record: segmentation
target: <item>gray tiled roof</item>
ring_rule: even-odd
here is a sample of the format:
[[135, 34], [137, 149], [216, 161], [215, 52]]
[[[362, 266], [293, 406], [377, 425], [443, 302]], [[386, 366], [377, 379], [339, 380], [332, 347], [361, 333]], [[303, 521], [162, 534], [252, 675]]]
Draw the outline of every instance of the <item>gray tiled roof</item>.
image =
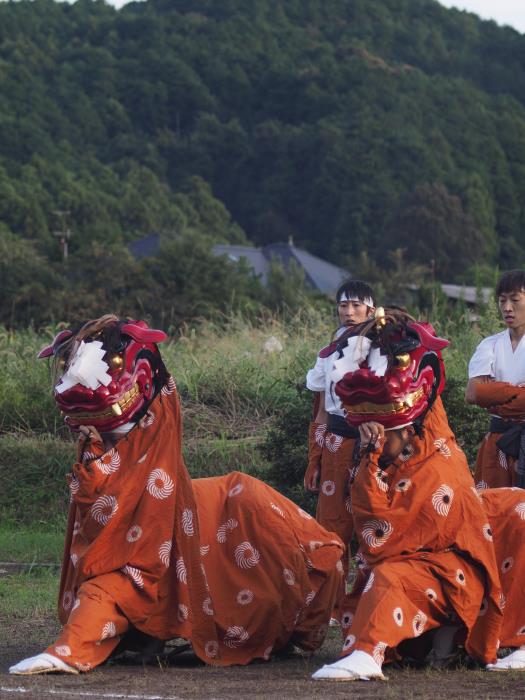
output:
[[269, 262], [273, 259], [279, 260], [287, 270], [290, 267], [292, 260], [303, 270], [306, 284], [311, 288], [326, 294], [333, 295], [343, 280], [351, 276], [349, 272], [323, 260], [289, 243], [275, 243], [259, 248], [252, 248], [247, 246], [227, 245], [215, 245], [212, 251], [214, 255], [225, 255], [236, 261], [243, 257], [247, 260], [256, 275], [260, 275], [262, 283], [266, 283], [269, 266]]
[[[349, 272], [296, 247], [291, 242], [270, 244], [261, 248], [240, 245], [218, 244], [213, 247], [212, 252], [215, 256], [225, 255], [229, 259], [236, 262], [244, 258], [252, 269], [255, 275], [260, 277], [262, 283], [266, 284], [271, 259], [278, 259], [287, 270], [291, 266], [292, 259], [304, 273], [306, 284], [311, 288], [325, 294], [333, 295], [343, 280], [351, 277]], [[156, 232], [128, 244], [129, 249], [133, 256], [138, 259], [152, 257], [158, 253], [160, 245], [160, 236]]]

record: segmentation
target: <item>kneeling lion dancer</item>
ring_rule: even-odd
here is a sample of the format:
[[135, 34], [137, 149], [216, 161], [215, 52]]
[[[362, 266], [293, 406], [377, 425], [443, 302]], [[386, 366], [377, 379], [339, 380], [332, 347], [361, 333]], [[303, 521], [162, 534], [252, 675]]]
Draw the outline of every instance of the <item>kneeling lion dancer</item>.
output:
[[[359, 428], [363, 456], [352, 489], [352, 508], [359, 545], [357, 581], [351, 594], [343, 601], [342, 616], [345, 637], [342, 659], [315, 672], [314, 680], [384, 679], [382, 669], [383, 661], [399, 659], [403, 652], [399, 645], [434, 629], [434, 652], [448, 653], [460, 642], [473, 658], [495, 670], [520, 667], [521, 650], [496, 662], [497, 648], [501, 646], [519, 646], [525, 642], [525, 613], [522, 605], [525, 583], [525, 504], [521, 490], [493, 489], [478, 495], [464, 455], [451, 432], [440, 397], [445, 381], [441, 351], [449, 342], [436, 336], [431, 325], [417, 322], [399, 311], [378, 309], [375, 321], [361, 326], [349, 340], [342, 358], [334, 363], [334, 380], [351, 424]], [[423, 643], [411, 641], [412, 648]]]
[[256, 658], [264, 659], [290, 644], [312, 651], [322, 643], [341, 579], [343, 544], [301, 509], [262, 482], [241, 473], [192, 481], [183, 462], [181, 448], [181, 416], [175, 383], [163, 364], [157, 345], [167, 338], [163, 332], [149, 328], [144, 322], [124, 321], [109, 315], [83, 325], [77, 332], [63, 331], [39, 356], [54, 356], [63, 373], [55, 385], [54, 396], [70, 428], [79, 433], [78, 459], [68, 477], [71, 499], [59, 595], [59, 617], [64, 626], [60, 638], [39, 655], [21, 661], [9, 670], [17, 674], [88, 671], [105, 661], [126, 636], [141, 634], [150, 641], [183, 638], [190, 641], [199, 659], [214, 665], [245, 664]]

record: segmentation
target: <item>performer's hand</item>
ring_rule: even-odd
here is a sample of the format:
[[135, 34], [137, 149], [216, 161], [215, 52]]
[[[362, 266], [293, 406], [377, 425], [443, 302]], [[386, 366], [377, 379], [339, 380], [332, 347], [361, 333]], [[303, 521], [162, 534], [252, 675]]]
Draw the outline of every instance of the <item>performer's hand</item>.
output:
[[83, 426], [79, 426], [79, 442], [81, 443], [82, 447], [86, 446], [90, 443], [98, 442], [102, 443], [102, 438], [100, 434], [94, 426], [85, 426], [81, 425]]
[[305, 490], [315, 493], [319, 493], [320, 470], [319, 466], [311, 462], [308, 466], [305, 473], [304, 480], [304, 486]]
[[383, 425], [374, 421], [370, 421], [364, 423], [359, 426], [360, 439], [361, 443], [361, 448], [364, 450], [370, 449], [374, 451], [378, 451], [382, 448], [385, 438], [385, 430]]

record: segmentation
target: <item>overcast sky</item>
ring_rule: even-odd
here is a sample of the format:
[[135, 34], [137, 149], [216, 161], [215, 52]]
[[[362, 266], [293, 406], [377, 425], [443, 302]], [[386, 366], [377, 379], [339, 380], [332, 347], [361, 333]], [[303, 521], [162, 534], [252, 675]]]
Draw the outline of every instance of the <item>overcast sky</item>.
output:
[[[500, 24], [507, 24], [514, 27], [521, 32], [525, 33], [525, 0], [439, 0], [441, 4], [447, 7], [455, 7], [459, 9], [464, 9], [477, 14], [485, 19], [493, 19]], [[113, 5], [118, 8], [122, 7], [129, 0], [107, 0]]]
[[441, 4], [447, 7], [455, 7], [473, 12], [485, 19], [493, 19], [499, 24], [506, 24], [515, 28], [520, 32], [525, 33], [525, 4], [524, 0], [439, 0]]

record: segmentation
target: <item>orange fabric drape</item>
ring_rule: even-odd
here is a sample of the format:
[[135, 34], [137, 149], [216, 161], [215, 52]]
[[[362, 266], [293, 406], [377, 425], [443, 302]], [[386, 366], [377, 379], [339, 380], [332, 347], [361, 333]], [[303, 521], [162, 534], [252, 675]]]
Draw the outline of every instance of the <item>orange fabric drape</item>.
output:
[[[181, 454], [181, 416], [175, 386], [171, 378], [137, 426], [112, 449], [104, 453], [101, 445], [92, 445], [73, 467], [69, 480], [72, 495], [59, 597], [59, 616], [69, 634], [68, 620], [81, 619], [89, 626], [89, 616], [82, 612], [83, 585], [96, 585], [135, 628], [160, 639], [179, 637], [190, 639], [197, 656], [209, 663], [221, 665], [249, 662], [252, 658], [268, 656], [269, 649], [293, 639], [310, 649], [321, 643], [326, 620], [340, 582], [342, 545], [336, 537], [319, 527], [313, 519], [268, 486], [237, 472], [226, 477], [191, 482]], [[63, 637], [47, 651], [60, 655], [65, 661], [82, 669], [101, 660], [74, 657], [74, 634], [66, 644]], [[119, 625], [108, 619], [103, 630], [90, 630], [90, 636], [106, 641]], [[104, 613], [91, 624], [104, 622]], [[97, 608], [92, 595], [91, 612]]]
[[517, 460], [513, 457], [504, 453], [496, 444], [501, 437], [501, 433], [495, 433], [489, 432], [484, 437], [479, 447], [474, 468], [474, 479], [479, 489], [491, 488], [491, 489], [514, 486], [517, 482]]
[[518, 647], [525, 644], [525, 490], [518, 488], [499, 488], [480, 491], [480, 495], [491, 526], [502, 592], [503, 623], [500, 635], [500, 646], [505, 647]]
[[[412, 439], [411, 454], [407, 454], [383, 471], [378, 464], [379, 452], [365, 454], [352, 487], [352, 504], [356, 534], [360, 545], [358, 556], [360, 568], [355, 592], [343, 602], [344, 654], [359, 648], [381, 659], [385, 650], [394, 648], [400, 641], [414, 637], [451, 619], [459, 620], [466, 628], [466, 649], [477, 659], [487, 662], [495, 660], [502, 620], [499, 577], [489, 521], [476, 490], [463, 453], [458, 446], [448, 424], [442, 404], [439, 398], [425, 419], [423, 436]], [[483, 604], [487, 608], [480, 614]]]
[[[502, 434], [489, 432], [484, 437], [479, 447], [475, 467], [475, 479], [477, 484], [485, 488], [495, 488], [512, 486], [517, 483], [516, 459], [504, 453], [496, 444]], [[489, 413], [497, 415], [506, 420], [525, 421], [525, 388], [502, 382], [488, 382], [476, 384], [476, 403], [482, 407], [487, 409]]]
[[351, 511], [349, 487], [350, 476], [353, 465], [353, 457], [355, 445], [355, 439], [341, 437], [328, 431], [325, 435], [321, 461], [321, 469], [319, 487], [319, 493], [316, 516], [319, 523], [328, 530], [336, 532], [348, 547], [353, 533], [353, 523]]
[[[350, 545], [353, 534], [353, 520], [351, 510], [350, 485], [350, 478], [353, 462], [355, 439], [338, 436], [329, 431], [325, 434], [321, 460], [321, 468], [319, 484], [319, 492], [316, 513], [316, 519], [324, 528], [337, 534], [345, 544], [345, 552], [343, 562], [345, 578], [348, 574], [348, 568]], [[338, 604], [334, 613], [339, 618]], [[342, 586], [340, 598], [344, 590]]]

